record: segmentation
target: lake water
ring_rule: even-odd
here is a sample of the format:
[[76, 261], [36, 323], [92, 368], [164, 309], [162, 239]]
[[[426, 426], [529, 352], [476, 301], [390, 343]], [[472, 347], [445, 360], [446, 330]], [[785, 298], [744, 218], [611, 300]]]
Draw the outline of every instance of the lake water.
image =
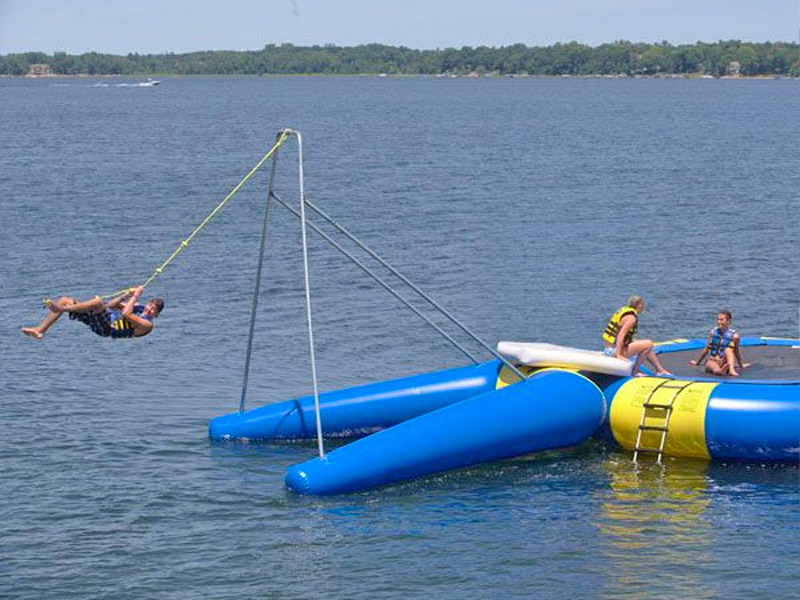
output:
[[[797, 465], [725, 464], [672, 460], [663, 468], [631, 465], [629, 454], [603, 442], [455, 472], [352, 495], [320, 499], [296, 496], [282, 486], [286, 467], [315, 455], [315, 444], [210, 444], [205, 431], [210, 418], [237, 409], [268, 170], [247, 186], [149, 289], [167, 300], [155, 334], [134, 342], [102, 340], [77, 323], [59, 322], [42, 343], [23, 337], [17, 328], [40, 320], [43, 295], [107, 293], [144, 280], [264, 153], [280, 128], [291, 126], [305, 135], [307, 194], [488, 341], [541, 341], [595, 348], [605, 319], [633, 292], [648, 298], [640, 335], [661, 339], [703, 336], [720, 307], [729, 307], [743, 335], [797, 336], [800, 289], [797, 145], [800, 131], [796, 83], [791, 81], [363, 78], [168, 79], [156, 88], [117, 86], [127, 80], [0, 80], [0, 330], [3, 334], [0, 459], [0, 598], [665, 598], [795, 598], [800, 596], [800, 485]], [[325, 390], [466, 364], [462, 355], [314, 236], [310, 255], [320, 388]], [[284, 209], [275, 208], [254, 347], [249, 407], [310, 393], [298, 223]], [[276, 191], [297, 203], [294, 142], [282, 153]]]

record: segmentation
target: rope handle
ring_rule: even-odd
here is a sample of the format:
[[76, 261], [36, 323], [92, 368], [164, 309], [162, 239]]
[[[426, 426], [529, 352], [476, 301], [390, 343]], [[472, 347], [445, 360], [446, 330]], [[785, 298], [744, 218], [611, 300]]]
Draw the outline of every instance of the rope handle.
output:
[[[256, 164], [215, 207], [190, 234], [186, 239], [182, 240], [178, 246], [162, 264], [158, 266], [141, 287], [146, 288], [158, 275], [162, 274], [165, 268], [186, 248], [192, 240], [216, 215], [228, 202], [280, 147], [290, 137], [291, 130], [284, 130], [279, 133], [277, 141], [261, 159]], [[115, 292], [108, 294], [100, 295], [100, 299], [114, 297], [128, 293], [135, 288], [124, 288]]]

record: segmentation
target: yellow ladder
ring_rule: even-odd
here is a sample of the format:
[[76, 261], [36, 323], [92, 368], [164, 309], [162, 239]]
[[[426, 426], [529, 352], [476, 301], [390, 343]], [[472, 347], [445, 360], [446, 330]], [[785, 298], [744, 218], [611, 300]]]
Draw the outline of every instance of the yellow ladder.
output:
[[[653, 388], [646, 398], [642, 406], [642, 414], [634, 447], [633, 462], [637, 462], [639, 454], [656, 454], [656, 464], [661, 464], [671, 416], [673, 411], [674, 403], [680, 393], [695, 382], [676, 382], [671, 379], [667, 379]], [[658, 448], [648, 448], [642, 446], [642, 433], [649, 431], [661, 432]], [[654, 402], [653, 398], [658, 390], [674, 390], [667, 403]], [[660, 420], [661, 424], [646, 424], [647, 420]]]

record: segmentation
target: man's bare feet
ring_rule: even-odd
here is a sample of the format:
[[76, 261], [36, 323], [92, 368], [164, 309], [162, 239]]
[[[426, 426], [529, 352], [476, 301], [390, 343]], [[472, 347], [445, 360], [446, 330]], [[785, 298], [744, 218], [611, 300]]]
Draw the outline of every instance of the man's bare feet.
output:
[[672, 374], [672, 373], [666, 370], [662, 369], [663, 370], [657, 371], [656, 375], [667, 376], [671, 376]]
[[21, 327], [21, 332], [26, 335], [35, 339], [43, 339], [43, 334], [37, 328], [31, 327]]

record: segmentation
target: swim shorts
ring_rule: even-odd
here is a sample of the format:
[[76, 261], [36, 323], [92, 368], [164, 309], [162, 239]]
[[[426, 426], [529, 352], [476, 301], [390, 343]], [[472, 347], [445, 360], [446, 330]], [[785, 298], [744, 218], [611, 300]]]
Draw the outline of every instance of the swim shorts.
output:
[[109, 337], [112, 335], [111, 324], [111, 316], [109, 310], [105, 310], [97, 313], [73, 312], [69, 313], [70, 320], [77, 320], [87, 325], [96, 334], [103, 337]]

